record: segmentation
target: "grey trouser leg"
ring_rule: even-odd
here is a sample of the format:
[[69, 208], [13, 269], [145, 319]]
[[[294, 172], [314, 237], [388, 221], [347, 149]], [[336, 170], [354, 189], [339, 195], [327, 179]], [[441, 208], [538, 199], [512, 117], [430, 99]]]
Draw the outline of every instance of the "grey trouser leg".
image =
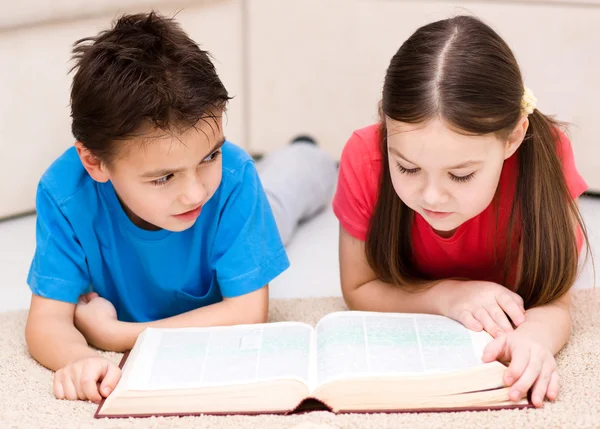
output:
[[299, 222], [313, 216], [321, 210], [330, 202], [337, 178], [337, 164], [330, 155], [318, 146], [310, 143], [297, 142], [286, 146], [267, 155], [256, 164], [259, 175], [271, 207], [284, 245], [288, 244]]

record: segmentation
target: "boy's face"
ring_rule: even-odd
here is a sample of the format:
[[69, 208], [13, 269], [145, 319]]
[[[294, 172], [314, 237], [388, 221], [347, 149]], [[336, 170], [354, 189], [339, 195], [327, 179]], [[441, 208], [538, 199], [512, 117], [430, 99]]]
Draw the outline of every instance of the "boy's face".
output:
[[159, 130], [155, 130], [141, 138], [134, 138], [105, 172], [113, 185], [125, 211], [134, 224], [145, 229], [164, 229], [176, 232], [186, 230], [192, 226], [200, 214], [203, 206], [213, 195], [220, 184], [222, 172], [221, 147], [225, 141], [222, 125], [222, 115], [214, 119], [199, 120], [197, 126], [177, 135]]

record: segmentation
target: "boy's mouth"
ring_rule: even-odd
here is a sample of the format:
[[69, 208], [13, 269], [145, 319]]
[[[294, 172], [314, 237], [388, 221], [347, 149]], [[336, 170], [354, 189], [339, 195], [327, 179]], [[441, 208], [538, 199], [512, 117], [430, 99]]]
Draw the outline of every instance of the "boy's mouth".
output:
[[196, 219], [200, 214], [202, 207], [203, 206], [198, 206], [198, 207], [194, 209], [180, 214], [174, 215], [175, 218], [179, 220], [184, 222], [188, 222]]

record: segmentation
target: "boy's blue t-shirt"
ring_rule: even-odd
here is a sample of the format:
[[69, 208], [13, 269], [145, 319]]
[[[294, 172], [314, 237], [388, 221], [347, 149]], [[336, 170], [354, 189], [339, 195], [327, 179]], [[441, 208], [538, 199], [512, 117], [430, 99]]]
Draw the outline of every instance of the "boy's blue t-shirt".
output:
[[37, 212], [36, 252], [29, 273], [28, 282], [33, 294], [75, 304], [81, 294], [92, 291], [109, 300], [116, 308], [119, 320], [141, 322], [162, 319], [221, 301], [223, 297], [236, 297], [261, 288], [290, 266], [273, 215], [252, 160], [243, 150], [226, 141], [222, 149], [222, 181], [212, 198], [203, 206], [200, 216], [192, 227], [181, 232], [143, 230], [132, 223], [124, 211], [110, 182], [100, 183], [93, 180], [84, 169], [75, 148], [70, 148], [50, 166], [39, 183], [36, 202]]

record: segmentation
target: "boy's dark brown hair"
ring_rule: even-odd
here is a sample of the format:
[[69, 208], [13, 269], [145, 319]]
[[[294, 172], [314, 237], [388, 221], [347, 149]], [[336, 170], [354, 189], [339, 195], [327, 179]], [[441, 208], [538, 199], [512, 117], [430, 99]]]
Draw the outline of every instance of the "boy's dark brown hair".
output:
[[123, 141], [136, 135], [143, 128], [149, 125], [169, 132], [174, 131], [182, 132], [195, 125], [201, 120], [211, 118], [225, 110], [229, 98], [228, 93], [217, 74], [209, 53], [200, 49], [173, 19], [153, 13], [125, 15], [118, 19], [112, 28], [92, 37], [83, 38], [74, 44], [73, 55], [75, 72], [71, 92], [72, 132], [75, 138], [106, 164], [114, 160]]
[[[438, 117], [465, 134], [481, 135], [492, 133], [505, 140], [515, 127], [522, 113], [521, 104], [524, 88], [521, 72], [512, 51], [496, 32], [478, 19], [467, 16], [458, 16], [422, 26], [402, 45], [391, 61], [385, 77], [381, 107], [380, 149], [382, 154], [382, 173], [377, 203], [370, 224], [366, 245], [367, 259], [374, 272], [384, 281], [403, 287], [413, 286], [418, 288], [426, 282], [413, 267], [411, 240], [413, 213], [398, 197], [393, 188], [388, 165], [386, 118], [416, 125]], [[518, 175], [513, 206], [506, 237], [493, 237], [507, 253], [501, 255], [504, 266], [504, 285], [510, 287], [509, 273], [519, 264], [515, 288], [524, 300], [526, 307], [548, 303], [564, 295], [573, 284], [578, 270], [577, 225], [583, 230], [589, 253], [589, 245], [580, 213], [568, 190], [557, 151], [558, 132], [557, 123], [536, 109], [529, 117], [529, 126], [524, 141], [516, 153], [518, 160]]]

